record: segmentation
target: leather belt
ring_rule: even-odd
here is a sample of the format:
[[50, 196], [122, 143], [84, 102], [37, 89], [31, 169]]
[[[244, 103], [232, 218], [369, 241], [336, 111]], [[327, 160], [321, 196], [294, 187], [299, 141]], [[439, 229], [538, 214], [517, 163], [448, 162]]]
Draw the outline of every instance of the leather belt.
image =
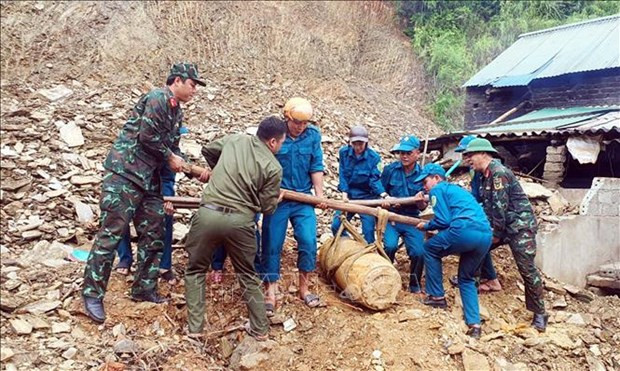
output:
[[201, 207], [203, 207], [226, 214], [237, 214], [241, 213], [241, 212], [235, 209], [216, 205], [210, 204], [201, 204]]

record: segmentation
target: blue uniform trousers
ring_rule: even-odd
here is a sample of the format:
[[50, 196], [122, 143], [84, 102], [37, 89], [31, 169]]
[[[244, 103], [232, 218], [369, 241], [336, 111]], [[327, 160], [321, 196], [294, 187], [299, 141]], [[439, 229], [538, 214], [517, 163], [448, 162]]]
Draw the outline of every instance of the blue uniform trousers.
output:
[[[164, 244], [163, 253], [161, 258], [159, 267], [162, 269], [169, 270], [172, 266], [172, 247], [173, 225], [173, 215], [165, 215], [165, 219], [164, 226], [165, 230], [164, 235]], [[129, 230], [127, 230], [118, 246], [117, 251], [119, 258], [119, 266], [128, 268], [132, 266], [133, 262], [133, 256], [131, 247]], [[162, 196], [174, 196], [175, 194], [174, 187], [175, 181], [163, 180], [161, 184], [162, 188]]]
[[302, 272], [310, 272], [314, 270], [316, 265], [317, 241], [316, 233], [317, 229], [317, 221], [314, 207], [310, 205], [291, 201], [283, 201], [278, 206], [274, 214], [263, 216], [262, 233], [262, 245], [260, 263], [260, 272], [265, 282], [276, 282], [280, 277], [281, 254], [286, 235], [288, 220], [292, 224], [294, 237], [298, 245], [298, 253], [297, 268]]
[[410, 270], [410, 274], [409, 291], [416, 293], [420, 291], [420, 285], [424, 264], [423, 256], [424, 254], [424, 233], [420, 231], [413, 226], [400, 223], [388, 223], [384, 235], [384, 248], [386, 253], [393, 263], [398, 249], [398, 243], [399, 237], [402, 237], [411, 263]]
[[493, 262], [492, 259], [491, 251], [489, 251], [485, 256], [481, 264], [480, 271], [480, 278], [488, 280], [492, 280], [497, 279], [497, 274], [494, 268]]
[[[360, 214], [360, 216], [362, 227], [362, 233], [366, 242], [371, 243], [375, 243], [375, 231], [376, 219], [374, 216], [365, 214]], [[333, 236], [334, 234], [335, 236], [341, 224], [340, 217], [342, 213], [341, 211], [336, 211], [333, 220], [331, 228]], [[350, 221], [356, 213], [347, 213], [347, 220]], [[343, 235], [346, 235], [346, 231], [343, 231]]]
[[490, 231], [481, 231], [469, 228], [451, 228], [441, 231], [435, 236], [429, 239], [424, 245], [425, 252], [424, 259], [426, 266], [426, 292], [430, 295], [436, 297], [444, 297], [442, 266], [442, 257], [449, 255], [460, 255], [458, 271], [458, 284], [464, 311], [465, 320], [468, 325], [480, 324], [478, 294], [474, 278], [476, 271], [484, 257], [488, 253], [493, 235]]

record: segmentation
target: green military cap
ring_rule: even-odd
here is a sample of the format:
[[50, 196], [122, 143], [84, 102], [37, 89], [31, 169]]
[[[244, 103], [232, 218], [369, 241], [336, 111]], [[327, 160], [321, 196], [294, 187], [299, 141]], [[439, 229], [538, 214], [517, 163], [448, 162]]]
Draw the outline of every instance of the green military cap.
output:
[[178, 76], [186, 79], [188, 78], [194, 81], [199, 85], [206, 86], [206, 83], [199, 78], [198, 68], [197, 68], [196, 64], [188, 63], [177, 63], [172, 66], [170, 72], [169, 76]]
[[497, 150], [495, 150], [489, 140], [481, 138], [476, 138], [469, 143], [467, 147], [462, 153], [465, 154], [477, 152], [488, 152], [497, 153]]

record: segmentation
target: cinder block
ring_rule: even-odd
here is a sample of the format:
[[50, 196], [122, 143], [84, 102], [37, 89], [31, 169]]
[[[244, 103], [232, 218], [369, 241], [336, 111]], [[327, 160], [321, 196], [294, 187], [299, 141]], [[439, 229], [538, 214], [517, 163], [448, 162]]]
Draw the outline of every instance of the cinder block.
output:
[[[596, 183], [600, 183], [600, 189], [620, 191], [620, 178], [610, 178], [598, 177], [593, 179], [593, 185]], [[620, 192], [619, 195], [620, 197]]]
[[546, 156], [546, 163], [552, 163], [556, 162], [563, 163], [565, 162], [566, 158], [565, 154], [549, 153]]
[[559, 172], [553, 171], [545, 171], [543, 175], [543, 179], [551, 181], [560, 181], [562, 180], [564, 176], [564, 172], [563, 171]]
[[619, 215], [619, 210], [620, 208], [618, 204], [601, 204], [603, 203], [599, 204], [599, 208], [600, 216], [609, 216], [613, 217]]
[[598, 195], [598, 202], [602, 203], [603, 204], [617, 204], [620, 200], [620, 195], [618, 191], [614, 190], [604, 189], [603, 188], [599, 190]]
[[544, 172], [564, 172], [565, 168], [563, 163], [559, 163], [555, 162], [550, 163], [546, 162], [544, 168]]
[[566, 146], [562, 145], [563, 146], [548, 146], [547, 149], [547, 154], [560, 154], [565, 155], [566, 153]]

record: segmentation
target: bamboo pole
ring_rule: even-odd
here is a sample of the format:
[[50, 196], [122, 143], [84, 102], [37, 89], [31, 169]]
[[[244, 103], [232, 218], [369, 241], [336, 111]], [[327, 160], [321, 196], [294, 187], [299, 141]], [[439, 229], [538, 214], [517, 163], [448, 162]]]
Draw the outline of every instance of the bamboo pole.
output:
[[[322, 198], [302, 193], [287, 190], [283, 190], [283, 199], [298, 202], [309, 204], [315, 206], [324, 204], [331, 209], [354, 213], [372, 215], [378, 218], [379, 212], [379, 208], [375, 208], [361, 205], [353, 204], [350, 202], [345, 202]], [[173, 196], [166, 196], [163, 201], [172, 202], [175, 207], [180, 208], [198, 208], [202, 199], [198, 198]], [[423, 221], [422, 219], [402, 215], [391, 212], [388, 212], [388, 220], [414, 226]]]

